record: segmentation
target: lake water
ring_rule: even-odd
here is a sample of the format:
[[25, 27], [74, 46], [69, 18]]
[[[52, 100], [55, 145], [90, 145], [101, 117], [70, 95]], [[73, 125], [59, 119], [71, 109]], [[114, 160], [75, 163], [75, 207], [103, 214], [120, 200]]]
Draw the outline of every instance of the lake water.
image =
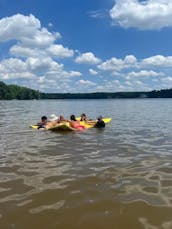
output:
[[[35, 229], [41, 228], [78, 229], [144, 229], [172, 229], [172, 99], [140, 99], [122, 100], [57, 100], [23, 101], [0, 101], [0, 228]], [[84, 112], [91, 118], [95, 118], [100, 114], [106, 117], [112, 117], [112, 121], [104, 130], [90, 129], [83, 132], [72, 132], [64, 133], [34, 130], [29, 128], [30, 124], [36, 123], [42, 115], [49, 115], [53, 113], [59, 115], [63, 113], [67, 119], [73, 112], [77, 116]]]

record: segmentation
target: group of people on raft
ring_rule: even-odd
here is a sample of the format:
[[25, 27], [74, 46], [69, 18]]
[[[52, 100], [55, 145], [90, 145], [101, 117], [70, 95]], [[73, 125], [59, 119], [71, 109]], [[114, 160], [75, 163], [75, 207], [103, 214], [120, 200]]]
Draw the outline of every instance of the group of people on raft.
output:
[[60, 115], [59, 119], [56, 115], [52, 114], [49, 120], [46, 116], [42, 116], [41, 119], [41, 121], [37, 123], [38, 129], [50, 129], [57, 126], [59, 124], [68, 122], [72, 128], [81, 130], [85, 129], [85, 126], [81, 123], [84, 122], [88, 124], [92, 125], [97, 128], [104, 128], [105, 126], [105, 122], [103, 120], [102, 116], [100, 116], [95, 120], [88, 119], [86, 116], [86, 114], [82, 113], [78, 121], [75, 116], [75, 115], [72, 114], [70, 117], [70, 120], [65, 119], [64, 116]]

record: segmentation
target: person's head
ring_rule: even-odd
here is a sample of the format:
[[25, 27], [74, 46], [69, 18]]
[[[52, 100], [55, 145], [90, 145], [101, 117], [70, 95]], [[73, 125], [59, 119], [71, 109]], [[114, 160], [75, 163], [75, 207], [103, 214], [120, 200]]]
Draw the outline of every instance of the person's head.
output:
[[86, 114], [84, 113], [82, 114], [81, 115], [81, 120], [86, 120]]
[[75, 115], [71, 115], [70, 118], [72, 121], [76, 121]]
[[65, 120], [64, 116], [60, 115], [59, 120], [61, 121], [65, 121]]
[[42, 122], [46, 122], [47, 121], [47, 117], [46, 116], [42, 116], [41, 119]]
[[86, 117], [86, 114], [84, 113], [80, 115], [82, 116], [80, 117]]
[[58, 120], [58, 118], [55, 114], [51, 114], [49, 120], [50, 121], [54, 121]]
[[97, 121], [102, 121], [102, 116], [101, 115], [97, 118], [99, 120]]

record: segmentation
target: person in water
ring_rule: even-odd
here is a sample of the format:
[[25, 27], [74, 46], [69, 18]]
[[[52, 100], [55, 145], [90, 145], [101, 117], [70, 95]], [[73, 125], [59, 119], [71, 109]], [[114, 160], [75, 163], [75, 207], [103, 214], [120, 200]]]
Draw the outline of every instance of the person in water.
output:
[[71, 122], [70, 120], [70, 126], [73, 128], [81, 130], [85, 129], [86, 128], [82, 125], [80, 125], [80, 123], [77, 119], [76, 121], [75, 115], [71, 115], [70, 118]]
[[88, 120], [85, 113], [81, 114], [80, 122], [81, 121], [88, 121]]
[[51, 122], [57, 122], [58, 120], [58, 116], [54, 115], [56, 114], [51, 114], [49, 120]]
[[56, 126], [58, 122], [58, 116], [54, 115], [56, 114], [51, 114], [47, 124], [46, 127], [46, 129], [50, 129]]
[[44, 128], [45, 130], [47, 123], [48, 125], [48, 120], [46, 116], [42, 116], [41, 119], [41, 121], [37, 123], [38, 129]]
[[94, 126], [94, 127], [99, 128], [104, 128], [105, 126], [105, 122], [103, 120], [102, 116], [100, 116], [99, 115], [98, 120]]
[[60, 115], [59, 120], [58, 118], [58, 123], [64, 123], [69, 121], [65, 119], [64, 116]]
[[52, 114], [49, 119], [49, 121], [46, 116], [42, 116], [41, 119], [41, 121], [37, 123], [38, 127], [38, 129], [49, 129], [57, 125], [58, 117], [56, 115]]
[[80, 122], [81, 121], [86, 122], [88, 124], [93, 125], [97, 122], [95, 120], [89, 119], [87, 117], [85, 113], [81, 114]]

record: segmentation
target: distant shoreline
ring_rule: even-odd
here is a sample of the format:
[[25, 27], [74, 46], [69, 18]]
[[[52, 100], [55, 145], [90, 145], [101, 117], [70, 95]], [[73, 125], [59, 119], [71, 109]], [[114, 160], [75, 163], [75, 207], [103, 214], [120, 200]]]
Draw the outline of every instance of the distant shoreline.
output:
[[30, 100], [37, 99], [35, 100], [41, 99], [39, 100], [48, 99], [132, 99], [136, 98], [140, 99], [149, 98], [172, 98], [172, 89], [167, 89], [157, 90], [145, 92], [103, 92], [83, 93], [43, 93], [37, 90], [29, 89], [31, 88], [22, 87], [15, 85], [6, 85], [4, 82], [0, 81], [0, 100], [15, 100], [13, 99], [20, 100]]

